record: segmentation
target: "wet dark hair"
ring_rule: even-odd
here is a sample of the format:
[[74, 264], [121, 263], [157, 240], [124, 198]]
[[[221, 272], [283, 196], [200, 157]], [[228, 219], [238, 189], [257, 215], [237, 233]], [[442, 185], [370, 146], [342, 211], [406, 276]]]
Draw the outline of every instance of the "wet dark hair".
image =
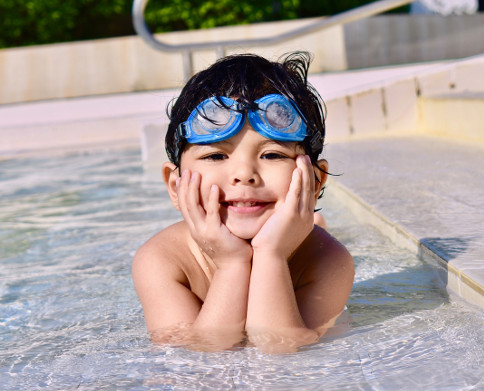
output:
[[276, 63], [254, 54], [243, 54], [228, 56], [219, 60], [208, 68], [196, 74], [190, 79], [182, 90], [178, 99], [168, 106], [167, 111], [170, 121], [167, 132], [165, 142], [166, 151], [170, 161], [179, 167], [182, 152], [186, 144], [186, 140], [179, 137], [177, 130], [180, 124], [188, 119], [190, 114], [201, 101], [213, 96], [224, 96], [233, 98], [250, 107], [255, 100], [272, 93], [280, 94], [295, 102], [304, 117], [310, 133], [301, 144], [313, 163], [318, 160], [319, 155], [322, 151], [325, 134], [325, 122], [324, 103], [318, 92], [307, 82], [308, 70], [312, 59], [310, 54], [306, 52], [295, 52], [284, 56]]

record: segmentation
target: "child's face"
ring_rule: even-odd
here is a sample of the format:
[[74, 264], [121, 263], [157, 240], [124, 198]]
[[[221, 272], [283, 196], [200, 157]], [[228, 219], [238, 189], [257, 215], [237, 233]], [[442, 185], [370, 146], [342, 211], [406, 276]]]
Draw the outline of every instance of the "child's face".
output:
[[220, 188], [220, 212], [222, 221], [233, 234], [244, 239], [252, 239], [279, 205], [284, 202], [291, 180], [293, 171], [296, 167], [296, 157], [304, 152], [303, 148], [295, 142], [279, 142], [266, 138], [253, 130], [248, 121], [240, 132], [228, 140], [206, 145], [188, 144], [181, 157], [180, 170], [188, 170], [201, 173], [201, 184], [200, 193], [202, 206], [207, 203], [212, 184]]

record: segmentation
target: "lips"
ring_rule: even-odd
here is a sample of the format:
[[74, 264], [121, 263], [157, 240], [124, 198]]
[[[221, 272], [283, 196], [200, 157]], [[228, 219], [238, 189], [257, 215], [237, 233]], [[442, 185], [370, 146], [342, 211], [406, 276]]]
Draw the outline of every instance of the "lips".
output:
[[239, 213], [255, 213], [260, 211], [270, 204], [270, 202], [257, 200], [229, 200], [220, 203], [224, 206], [229, 210]]
[[230, 201], [226, 203], [230, 206], [239, 207], [249, 207], [254, 206], [258, 204], [258, 202], [254, 201]]

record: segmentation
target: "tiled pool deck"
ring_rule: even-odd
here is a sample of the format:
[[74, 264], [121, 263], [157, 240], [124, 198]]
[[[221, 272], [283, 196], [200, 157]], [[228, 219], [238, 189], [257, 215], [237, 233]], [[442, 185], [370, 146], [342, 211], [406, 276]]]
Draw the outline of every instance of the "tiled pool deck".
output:
[[325, 155], [329, 161], [331, 174], [343, 174], [330, 181], [327, 188], [335, 187], [341, 196], [362, 218], [377, 226], [397, 243], [404, 246], [421, 255], [423, 259], [443, 266], [440, 277], [449, 289], [474, 304], [484, 307], [484, 144], [457, 141], [450, 138], [423, 136], [406, 136], [408, 137], [379, 138], [329, 144]]
[[[331, 179], [327, 190], [334, 191], [364, 219], [377, 226], [396, 242], [417, 252], [426, 260], [442, 265], [440, 276], [448, 288], [473, 303], [484, 307], [484, 151], [484, 142], [459, 141], [450, 137], [438, 137], [413, 133], [404, 136], [395, 134], [361, 139], [340, 137], [328, 140], [325, 156], [330, 161], [330, 172], [343, 175]], [[177, 91], [156, 91], [149, 92], [4, 106], [0, 106], [0, 158], [59, 151], [139, 145], [142, 125], [166, 122], [165, 107], [167, 102], [177, 95]], [[341, 91], [350, 91], [415, 71], [424, 70], [433, 64], [423, 64], [400, 67], [314, 76], [312, 80], [326, 100], [343, 96]], [[160, 127], [154, 126], [156, 139], [161, 140]], [[385, 93], [375, 89], [378, 100]], [[156, 154], [157, 163], [164, 159]]]

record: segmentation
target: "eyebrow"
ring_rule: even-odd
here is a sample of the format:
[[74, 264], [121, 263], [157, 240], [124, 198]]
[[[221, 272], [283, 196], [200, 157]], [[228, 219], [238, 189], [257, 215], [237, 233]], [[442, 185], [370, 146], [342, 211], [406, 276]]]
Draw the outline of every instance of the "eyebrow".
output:
[[190, 144], [190, 148], [193, 149], [197, 150], [198, 149], [202, 149], [208, 147], [216, 147], [222, 145], [222, 146], [225, 145], [233, 146], [233, 143], [227, 142], [225, 139], [224, 141], [220, 141], [212, 143], [206, 144]]
[[292, 141], [283, 141], [268, 139], [267, 139], [260, 143], [258, 147], [262, 149], [266, 147], [270, 147], [274, 145], [278, 146], [292, 150], [296, 150], [298, 145], [300, 145], [296, 142]]
[[[289, 147], [290, 144], [297, 145], [297, 143], [292, 141], [282, 141], [270, 139], [267, 138], [258, 145], [258, 146], [262, 148], [268, 145], [273, 145], [273, 144], [284, 147]], [[231, 139], [226, 139], [228, 140], [223, 140], [208, 144], [192, 144], [192, 148], [201, 148], [209, 146], [222, 146], [226, 145], [232, 147], [234, 146], [234, 143], [229, 140]]]
[[295, 145], [295, 142], [291, 141], [282, 141], [270, 139], [265, 139], [261, 144], [261, 146], [270, 145], [270, 144], [274, 144], [282, 146]]

